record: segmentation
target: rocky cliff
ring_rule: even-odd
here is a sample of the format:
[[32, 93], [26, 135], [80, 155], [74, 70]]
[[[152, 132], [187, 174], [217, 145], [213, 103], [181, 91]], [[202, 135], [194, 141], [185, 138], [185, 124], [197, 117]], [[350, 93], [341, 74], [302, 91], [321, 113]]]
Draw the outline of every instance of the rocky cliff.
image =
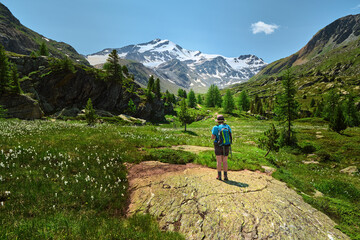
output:
[[[140, 95], [144, 94], [139, 85], [126, 79], [126, 85], [121, 87], [119, 83], [110, 81], [106, 81], [101, 78], [96, 70], [85, 67], [76, 67], [74, 71], [67, 71], [52, 68], [46, 58], [16, 57], [11, 57], [9, 60], [17, 65], [21, 76], [26, 76], [21, 83], [21, 87], [27, 96], [26, 99], [31, 99], [35, 105], [30, 108], [28, 103], [28, 111], [34, 108], [39, 108], [38, 110], [44, 114], [34, 114], [31, 118], [27, 113], [23, 115], [19, 114], [15, 114], [16, 109], [8, 111], [10, 117], [16, 117], [24, 119], [35, 118], [39, 118], [43, 115], [51, 115], [60, 112], [71, 112], [71, 116], [75, 115], [86, 106], [87, 100], [91, 98], [95, 109], [108, 112], [113, 115], [118, 115], [127, 111], [129, 99], [132, 99], [137, 108], [137, 112], [133, 116], [152, 121], [164, 121], [165, 107], [162, 100], [155, 99], [149, 103]], [[13, 108], [17, 105], [22, 105], [17, 96], [8, 94], [1, 96], [0, 105]], [[26, 100], [23, 96], [21, 99]]]
[[16, 53], [25, 55], [29, 55], [33, 51], [35, 52], [39, 50], [41, 43], [45, 43], [48, 49], [51, 56], [59, 58], [63, 58], [67, 56], [75, 62], [87, 65], [90, 65], [85, 58], [81, 55], [71, 46], [65, 43], [52, 40], [41, 35], [22, 25], [18, 19], [11, 13], [7, 7], [0, 3], [0, 43], [4, 46], [5, 50]]

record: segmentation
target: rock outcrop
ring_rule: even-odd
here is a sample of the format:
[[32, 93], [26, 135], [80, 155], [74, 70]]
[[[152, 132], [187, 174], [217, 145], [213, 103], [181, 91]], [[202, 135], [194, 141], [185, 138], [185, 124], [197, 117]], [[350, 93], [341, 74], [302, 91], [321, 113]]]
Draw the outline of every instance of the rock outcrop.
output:
[[[179, 231], [185, 235], [186, 239], [350, 239], [334, 227], [336, 224], [324, 214], [316, 210], [306, 203], [302, 199], [295, 191], [287, 187], [286, 184], [274, 179], [266, 174], [248, 171], [229, 172], [230, 181], [226, 182], [215, 180], [216, 170], [200, 167], [191, 166], [191, 168], [176, 166], [177, 171], [171, 171], [171, 165], [157, 162], [144, 162], [138, 165], [132, 166], [129, 170], [129, 179], [131, 194], [131, 202], [128, 210], [129, 214], [140, 213], [149, 213], [157, 218], [161, 228], [165, 230]], [[140, 168], [142, 174], [136, 174]], [[163, 167], [167, 171], [160, 171]], [[148, 170], [155, 169], [155, 173]]]
[[43, 118], [44, 114], [39, 105], [38, 102], [28, 96], [24, 95], [12, 94], [4, 94], [0, 96], [0, 105], [2, 105], [6, 110], [7, 108], [7, 116], [10, 117], [30, 120]]

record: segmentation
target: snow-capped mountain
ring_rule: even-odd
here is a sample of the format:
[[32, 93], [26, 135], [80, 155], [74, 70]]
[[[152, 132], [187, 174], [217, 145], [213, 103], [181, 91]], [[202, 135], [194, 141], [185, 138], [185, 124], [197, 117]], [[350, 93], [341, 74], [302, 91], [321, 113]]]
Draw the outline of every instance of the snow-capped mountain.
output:
[[[185, 49], [178, 45], [168, 40], [155, 39], [151, 42], [128, 46], [116, 49], [120, 58], [132, 60], [139, 62], [152, 69], [160, 76], [166, 80], [187, 89], [191, 88], [199, 90], [206, 88], [213, 84], [223, 87], [236, 83], [246, 81], [267, 65], [262, 59], [252, 55], [243, 55], [237, 58], [231, 58], [213, 54], [205, 54], [199, 51], [194, 51]], [[92, 65], [104, 63], [113, 49], [108, 48], [100, 52], [85, 56]]]

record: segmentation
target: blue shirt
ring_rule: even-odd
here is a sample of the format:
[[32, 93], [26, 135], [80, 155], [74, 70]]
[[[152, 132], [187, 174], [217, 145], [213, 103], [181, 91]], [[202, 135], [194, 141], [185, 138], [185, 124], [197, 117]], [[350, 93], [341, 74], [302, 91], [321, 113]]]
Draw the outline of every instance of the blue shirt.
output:
[[231, 134], [232, 132], [232, 131], [229, 125], [225, 124], [222, 124], [214, 126], [212, 130], [212, 134], [216, 136], [215, 140], [214, 141], [215, 143], [218, 142], [218, 135], [219, 131], [224, 127], [227, 126]]

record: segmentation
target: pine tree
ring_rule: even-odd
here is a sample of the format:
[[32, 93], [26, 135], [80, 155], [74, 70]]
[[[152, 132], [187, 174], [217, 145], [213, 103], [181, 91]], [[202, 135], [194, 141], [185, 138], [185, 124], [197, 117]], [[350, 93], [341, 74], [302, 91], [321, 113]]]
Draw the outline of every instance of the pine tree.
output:
[[119, 60], [120, 60], [116, 50], [114, 49], [109, 55], [105, 66], [104, 64], [104, 66], [106, 70], [108, 80], [112, 81], [117, 82], [122, 86], [123, 77], [122, 74], [122, 68], [120, 64], [119, 65]]
[[122, 72], [127, 76], [129, 76], [129, 72], [127, 66], [123, 65], [122, 68]]
[[203, 102], [201, 94], [198, 94], [197, 101], [197, 103], [201, 105], [202, 103], [203, 105]]
[[136, 106], [131, 98], [128, 103], [128, 106], [127, 111], [131, 114], [135, 114], [136, 112]]
[[334, 112], [335, 113], [333, 117], [331, 118], [329, 126], [330, 128], [331, 129], [338, 133], [339, 133], [347, 128], [347, 126], [345, 120], [345, 115], [344, 117], [343, 111], [341, 105], [337, 105]]
[[237, 102], [237, 106], [239, 110], [245, 111], [247, 112], [250, 108], [250, 101], [248, 97], [248, 96], [245, 91], [242, 91], [238, 98]]
[[159, 100], [161, 97], [161, 93], [160, 84], [160, 80], [158, 77], [155, 81], [154, 88], [155, 95]]
[[2, 45], [0, 43], [0, 93], [4, 92], [7, 87], [9, 87], [10, 81], [9, 71], [10, 67], [8, 60], [8, 58]]
[[232, 113], [233, 110], [235, 106], [235, 104], [230, 90], [228, 89], [226, 92], [226, 93], [223, 100], [223, 108], [226, 114], [227, 113]]
[[42, 56], [49, 56], [48, 48], [47, 47], [45, 43], [46, 42], [42, 42], [41, 46], [40, 44], [39, 55]]
[[153, 92], [154, 90], [155, 81], [153, 76], [151, 75], [148, 81], [148, 83], [147, 87], [148, 91]]
[[318, 103], [314, 113], [315, 118], [316, 117], [322, 117], [323, 113], [324, 103], [322, 99], [318, 102]]
[[331, 89], [325, 96], [325, 104], [323, 110], [322, 116], [323, 116], [325, 120], [330, 121], [333, 115], [334, 115], [334, 111], [338, 105], [340, 100], [340, 96], [339, 92], [335, 89]]
[[217, 86], [213, 84], [212, 84], [208, 90], [206, 94], [205, 101], [205, 105], [208, 107], [221, 107], [222, 103], [222, 98], [219, 90]]
[[11, 67], [11, 71], [10, 76], [11, 74], [12, 85], [11, 87], [13, 92], [17, 94], [21, 94], [22, 92], [20, 85], [18, 72], [17, 71], [17, 67], [16, 65], [12, 65]]
[[89, 126], [91, 126], [95, 124], [96, 118], [95, 110], [93, 108], [92, 102], [90, 97], [87, 102], [87, 104], [85, 108], [85, 117], [87, 122]]
[[188, 105], [188, 107], [193, 108], [197, 107], [196, 106], [196, 97], [194, 91], [191, 89], [187, 97]]
[[180, 112], [178, 116], [179, 120], [182, 124], [182, 126], [185, 126], [185, 132], [186, 130], [186, 126], [187, 124], [191, 124], [195, 120], [193, 116], [189, 113], [187, 108], [186, 99], [184, 98], [180, 103], [180, 108], [181, 106]]
[[214, 93], [215, 85], [211, 85], [208, 90], [205, 97], [205, 105], [208, 107], [215, 107], [216, 104], [215, 97]]
[[292, 121], [297, 118], [298, 113], [299, 103], [295, 99], [296, 90], [294, 82], [295, 82], [294, 76], [292, 74], [290, 69], [287, 69], [283, 77], [282, 84], [283, 89], [283, 93], [280, 95], [276, 104], [275, 111], [277, 118], [285, 123], [285, 128], [284, 145], [292, 145], [295, 143], [296, 139], [291, 127], [292, 125]]
[[347, 97], [346, 101], [344, 103], [344, 110], [346, 122], [347, 126], [351, 127], [355, 127], [360, 125], [360, 115], [356, 108], [354, 98], [355, 97], [351, 94], [350, 93]]
[[259, 138], [260, 145], [259, 143], [260, 148], [262, 148], [268, 150], [264, 157], [266, 157], [269, 153], [271, 151], [276, 151], [276, 153], [279, 149], [279, 142], [278, 144], [279, 139], [279, 135], [274, 125], [275, 124], [271, 124], [271, 128], [264, 132], [264, 137]]

